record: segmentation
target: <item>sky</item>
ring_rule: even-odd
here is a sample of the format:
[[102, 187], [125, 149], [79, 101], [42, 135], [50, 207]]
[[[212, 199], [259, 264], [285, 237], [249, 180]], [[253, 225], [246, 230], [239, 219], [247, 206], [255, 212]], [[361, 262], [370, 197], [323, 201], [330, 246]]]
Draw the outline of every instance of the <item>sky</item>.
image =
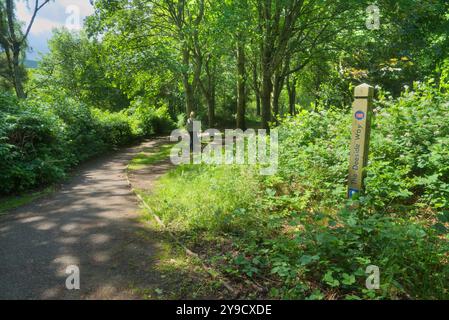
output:
[[[47, 42], [51, 37], [53, 28], [58, 28], [65, 27], [71, 30], [78, 30], [82, 28], [83, 22], [85, 17], [93, 13], [93, 7], [88, 0], [52, 0], [39, 11], [31, 30], [28, 38], [28, 42], [30, 49], [27, 53], [27, 59], [34, 60], [39, 60], [39, 52], [44, 54], [48, 52]], [[28, 24], [32, 16], [34, 5], [34, 0], [29, 0], [29, 5], [27, 5], [27, 0], [16, 0], [16, 18], [24, 23], [24, 30]]]

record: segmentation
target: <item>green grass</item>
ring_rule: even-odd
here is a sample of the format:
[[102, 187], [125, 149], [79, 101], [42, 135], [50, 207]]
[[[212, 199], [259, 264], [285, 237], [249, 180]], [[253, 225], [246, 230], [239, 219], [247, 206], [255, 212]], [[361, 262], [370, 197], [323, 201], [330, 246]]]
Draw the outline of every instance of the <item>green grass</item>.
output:
[[139, 153], [136, 157], [132, 159], [128, 166], [128, 170], [139, 170], [144, 168], [148, 166], [164, 160], [169, 157], [171, 148], [173, 147], [173, 144], [167, 144], [154, 148], [150, 148], [143, 152]]
[[213, 230], [217, 232], [243, 232], [247, 223], [259, 221], [257, 215], [249, 216], [248, 212], [256, 213], [250, 208], [254, 207], [258, 192], [258, 180], [249, 166], [230, 166], [226, 165], [210, 166], [204, 165], [186, 165], [178, 166], [160, 179], [151, 195], [147, 195], [145, 199], [155, 212], [160, 217], [175, 230], [185, 232], [196, 230]]
[[46, 188], [43, 190], [31, 193], [29, 193], [17, 196], [10, 196], [0, 199], [0, 215], [8, 213], [11, 210], [29, 203], [33, 201], [49, 194], [53, 192], [55, 188], [52, 186]]
[[[242, 277], [232, 269], [232, 256], [238, 254], [233, 242], [253, 237], [255, 229], [261, 232], [265, 229], [267, 217], [263, 215], [263, 211], [258, 210], [260, 195], [260, 182], [255, 168], [250, 166], [236, 166], [223, 165], [213, 166], [212, 165], [185, 165], [179, 166], [165, 174], [157, 183], [151, 194], [142, 194], [146, 202], [150, 207], [164, 222], [169, 230], [186, 246], [200, 255], [207, 264], [227, 277], [231, 277], [233, 287], [238, 289], [247, 298], [257, 298], [254, 288], [246, 284], [247, 279]], [[213, 281], [205, 287], [215, 286]], [[230, 260], [223, 261], [223, 257]]]
[[152, 287], [143, 287], [136, 283], [131, 286], [132, 290], [145, 299], [171, 299], [175, 300], [184, 299], [230, 299], [229, 294], [223, 286], [220, 281], [213, 279], [210, 275], [200, 264], [198, 260], [188, 255], [184, 252], [183, 248], [176, 244], [168, 234], [160, 227], [152, 216], [144, 214], [137, 220], [145, 227], [135, 233], [134, 237], [140, 240], [158, 244], [157, 248], [151, 258], [151, 266], [148, 270], [158, 279]]
[[[154, 258], [156, 262], [154, 266], [156, 272], [160, 273], [161, 280], [156, 287], [150, 288], [140, 288], [136, 284], [131, 288], [144, 299], [228, 299], [231, 297], [229, 292], [225, 289], [219, 279], [211, 276], [203, 267], [198, 259], [187, 255], [182, 247], [177, 244], [173, 240], [162, 227], [157, 224], [152, 214], [143, 214], [139, 220], [151, 233], [142, 230], [134, 236], [153, 241], [157, 241], [159, 249]], [[150, 148], [139, 154], [132, 160], [128, 166], [128, 170], [138, 170], [143, 169], [168, 158], [173, 144], [167, 144], [158, 147]], [[188, 177], [200, 168], [196, 166], [182, 166], [170, 172], [163, 177], [162, 180], [178, 177], [184, 180], [184, 184], [173, 183], [178, 188], [175, 190], [171, 189], [172, 195], [176, 195], [179, 191], [192, 186], [188, 181]], [[196, 192], [208, 192], [206, 188], [201, 187], [201, 183], [196, 183]], [[183, 192], [183, 201], [188, 202], [188, 195]], [[148, 197], [140, 190], [134, 190], [144, 197]], [[151, 238], [146, 239], [150, 233]], [[162, 214], [158, 210], [156, 214]]]

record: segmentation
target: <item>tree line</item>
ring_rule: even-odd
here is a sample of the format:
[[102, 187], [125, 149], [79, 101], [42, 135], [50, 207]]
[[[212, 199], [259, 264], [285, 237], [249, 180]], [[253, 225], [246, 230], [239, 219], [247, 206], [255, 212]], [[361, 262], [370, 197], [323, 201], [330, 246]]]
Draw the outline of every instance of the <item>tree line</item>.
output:
[[[89, 104], [112, 110], [126, 108], [137, 100], [157, 106], [168, 105], [172, 117], [196, 111], [211, 126], [232, 122], [238, 128], [248, 128], [248, 119], [258, 121], [264, 129], [286, 114], [294, 115], [300, 106], [307, 108], [323, 104], [345, 107], [349, 105], [351, 88], [362, 82], [378, 85], [397, 96], [403, 87], [434, 73], [447, 55], [448, 41], [447, 37], [448, 23], [446, 16], [448, 5], [446, 1], [402, 0], [398, 1], [380, 0], [374, 3], [379, 9], [380, 17], [374, 17], [366, 10], [373, 1], [329, 0], [229, 0], [221, 1], [199, 0], [92, 0], [96, 12], [87, 18], [85, 30], [78, 35], [65, 31], [57, 31], [50, 43], [51, 53], [43, 58], [36, 77], [29, 82], [23, 66], [27, 37], [35, 16], [49, 1], [35, 1], [33, 17], [24, 31], [14, 14], [13, 0], [2, 0], [0, 7], [0, 40], [2, 65], [0, 69], [4, 88], [12, 88], [21, 99], [36, 90], [57, 91], [62, 88]], [[379, 29], [367, 28], [367, 22], [375, 18], [379, 20]]]

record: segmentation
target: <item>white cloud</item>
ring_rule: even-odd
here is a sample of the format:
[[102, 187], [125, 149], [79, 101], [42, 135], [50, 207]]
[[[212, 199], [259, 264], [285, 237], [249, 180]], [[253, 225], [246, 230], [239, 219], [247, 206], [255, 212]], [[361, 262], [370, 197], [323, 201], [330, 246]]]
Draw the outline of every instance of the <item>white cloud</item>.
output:
[[89, 1], [90, 0], [55, 0], [59, 2], [61, 6], [66, 7], [72, 6], [74, 5], [79, 7], [81, 12], [84, 17], [93, 13], [93, 8]]
[[[59, 28], [64, 26], [69, 29], [79, 30], [82, 26], [83, 21], [85, 17], [93, 13], [93, 9], [88, 0], [55, 0], [54, 2], [50, 2], [41, 9], [36, 17], [30, 33], [35, 35], [39, 35], [50, 32], [54, 28]], [[33, 5], [30, 1], [29, 7], [25, 1], [18, 1], [16, 9], [17, 18], [27, 26], [31, 19], [33, 7]]]
[[[31, 47], [37, 47], [45, 52], [48, 50], [43, 44], [51, 37], [52, 31], [55, 28], [65, 27], [71, 30], [77, 30], [81, 29], [85, 17], [93, 13], [93, 8], [89, 1], [90, 0], [54, 0], [47, 4], [38, 12], [31, 30], [28, 41]], [[28, 6], [26, 0], [16, 0], [16, 15], [18, 20], [22, 21], [25, 29], [28, 25], [31, 19], [34, 1], [30, 1]], [[34, 52], [29, 58], [36, 58]]]

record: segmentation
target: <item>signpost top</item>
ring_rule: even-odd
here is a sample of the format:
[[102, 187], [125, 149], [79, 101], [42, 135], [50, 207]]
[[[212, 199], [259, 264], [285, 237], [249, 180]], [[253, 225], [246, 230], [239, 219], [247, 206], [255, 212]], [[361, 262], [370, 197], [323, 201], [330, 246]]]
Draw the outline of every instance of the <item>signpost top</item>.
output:
[[355, 98], [369, 98], [373, 97], [374, 93], [374, 87], [364, 83], [356, 87], [355, 86], [354, 94]]

